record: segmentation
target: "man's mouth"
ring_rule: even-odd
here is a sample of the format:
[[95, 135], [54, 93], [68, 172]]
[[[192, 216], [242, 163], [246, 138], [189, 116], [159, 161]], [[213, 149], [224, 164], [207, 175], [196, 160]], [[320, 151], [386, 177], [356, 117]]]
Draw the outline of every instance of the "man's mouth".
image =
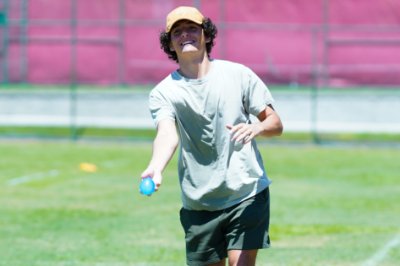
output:
[[186, 45], [190, 45], [194, 44], [194, 41], [192, 40], [190, 41], [186, 41], [181, 43], [181, 45], [182, 47]]

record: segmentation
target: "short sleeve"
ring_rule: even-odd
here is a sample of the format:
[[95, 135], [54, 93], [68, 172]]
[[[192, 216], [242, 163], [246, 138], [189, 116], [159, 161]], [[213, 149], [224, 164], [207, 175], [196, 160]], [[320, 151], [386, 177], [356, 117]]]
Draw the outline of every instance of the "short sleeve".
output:
[[268, 88], [265, 84], [253, 71], [246, 67], [245, 68], [243, 79], [244, 92], [243, 95], [243, 102], [245, 110], [250, 114], [257, 116], [262, 111], [267, 107], [265, 106], [272, 104], [274, 100]]
[[149, 107], [151, 115], [156, 126], [157, 126], [160, 121], [164, 119], [170, 119], [175, 121], [175, 113], [174, 109], [171, 104], [168, 100], [159, 90], [155, 88], [150, 92], [149, 99]]

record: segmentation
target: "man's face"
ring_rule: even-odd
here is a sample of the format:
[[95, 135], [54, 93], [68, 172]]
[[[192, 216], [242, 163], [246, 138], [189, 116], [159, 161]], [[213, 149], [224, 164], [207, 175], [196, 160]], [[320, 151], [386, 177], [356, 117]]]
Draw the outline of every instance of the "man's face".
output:
[[198, 52], [205, 51], [205, 44], [206, 44], [204, 35], [203, 30], [201, 26], [191, 21], [184, 20], [176, 23], [173, 27], [171, 31], [171, 46], [170, 44], [171, 51], [175, 51], [179, 57], [185, 53], [194, 52]]

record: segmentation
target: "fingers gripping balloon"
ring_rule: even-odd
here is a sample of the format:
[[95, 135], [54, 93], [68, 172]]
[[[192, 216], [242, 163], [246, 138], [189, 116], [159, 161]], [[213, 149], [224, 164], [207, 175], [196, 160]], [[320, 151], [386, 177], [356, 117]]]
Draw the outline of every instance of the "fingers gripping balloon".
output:
[[155, 184], [151, 177], [145, 177], [147, 178], [143, 178], [140, 184], [139, 190], [141, 194], [149, 196], [153, 193], [154, 193], [155, 189]]

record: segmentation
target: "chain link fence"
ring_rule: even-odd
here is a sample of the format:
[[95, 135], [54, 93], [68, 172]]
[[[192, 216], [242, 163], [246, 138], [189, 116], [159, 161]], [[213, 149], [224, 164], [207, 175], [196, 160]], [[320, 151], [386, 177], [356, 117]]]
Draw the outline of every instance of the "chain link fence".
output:
[[177, 5], [195, 5], [214, 20], [219, 30], [217, 42], [212, 53], [213, 57], [235, 61], [250, 66], [272, 89], [277, 102], [277, 107], [285, 123], [287, 132], [309, 133], [318, 142], [325, 133], [368, 133], [399, 134], [399, 118], [400, 56], [400, 28], [397, 22], [400, 18], [400, 5], [395, 2], [366, 1], [361, 4], [357, 1], [317, 1], [311, 5], [308, 1], [255, 1], [245, 2], [220, 0], [216, 1], [106, 0], [31, 1], [25, 0], [0, 0], [0, 35], [2, 39], [0, 53], [1, 80], [0, 99], [0, 127], [70, 127], [71, 138], [76, 138], [79, 129], [91, 127], [104, 128], [153, 128], [147, 109], [147, 90], [175, 68], [175, 64], [167, 59], [159, 47], [158, 35], [164, 24], [164, 19], [167, 12]]

